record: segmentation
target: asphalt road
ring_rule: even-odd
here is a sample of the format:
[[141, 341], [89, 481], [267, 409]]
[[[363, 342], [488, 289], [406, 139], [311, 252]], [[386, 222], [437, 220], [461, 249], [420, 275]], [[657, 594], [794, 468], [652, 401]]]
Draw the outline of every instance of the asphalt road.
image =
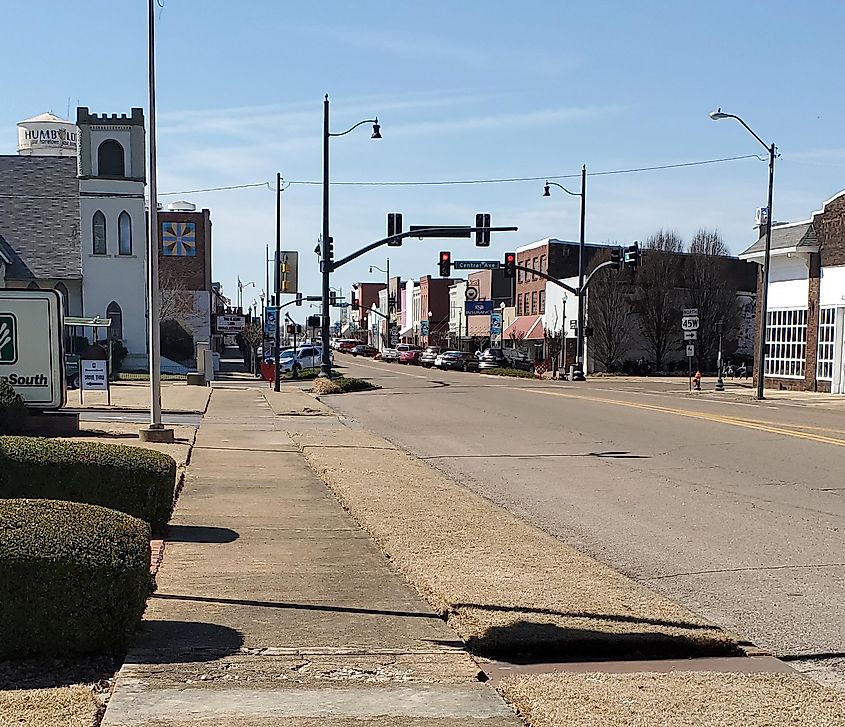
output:
[[544, 382], [423, 369], [340, 356], [346, 374], [365, 377], [384, 387], [381, 391], [330, 398], [329, 403], [349, 417], [427, 461], [459, 481], [524, 518], [780, 656], [823, 681], [845, 688], [845, 409], [762, 403], [725, 395], [728, 401], [687, 395], [685, 380], [646, 384], [597, 379], [584, 383]]

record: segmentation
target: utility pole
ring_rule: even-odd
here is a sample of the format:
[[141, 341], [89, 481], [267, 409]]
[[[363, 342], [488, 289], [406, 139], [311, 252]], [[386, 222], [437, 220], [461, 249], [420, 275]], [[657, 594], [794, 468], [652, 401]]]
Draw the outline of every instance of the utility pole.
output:
[[274, 392], [280, 392], [280, 378], [281, 374], [279, 362], [281, 328], [280, 317], [280, 302], [281, 274], [280, 268], [281, 254], [281, 175], [277, 172], [276, 179], [276, 246], [274, 266], [274, 283], [276, 311], [275, 315], [274, 338]]

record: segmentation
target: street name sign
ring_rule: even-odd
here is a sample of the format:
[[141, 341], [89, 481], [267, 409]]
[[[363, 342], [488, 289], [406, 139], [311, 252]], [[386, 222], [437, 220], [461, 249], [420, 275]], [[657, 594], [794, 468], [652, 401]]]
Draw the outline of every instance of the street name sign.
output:
[[467, 286], [465, 290], [465, 299], [469, 301], [473, 301], [477, 299], [479, 293], [478, 288], [474, 287]]
[[465, 311], [467, 316], [474, 315], [489, 315], [493, 313], [493, 300], [473, 301], [468, 300], [465, 304]]
[[501, 262], [497, 260], [467, 260], [463, 261], [453, 261], [452, 265], [454, 269], [461, 270], [486, 269], [492, 270], [501, 268]]
[[81, 362], [81, 389], [88, 391], [108, 391], [108, 385], [107, 360], [93, 360], [83, 359]]
[[65, 380], [62, 351], [63, 308], [59, 294], [52, 290], [0, 290], [0, 378], [8, 382], [22, 398], [28, 408], [57, 409], [65, 404]]
[[687, 331], [693, 331], [699, 329], [699, 320], [698, 316], [683, 316], [681, 323], [682, 330]]

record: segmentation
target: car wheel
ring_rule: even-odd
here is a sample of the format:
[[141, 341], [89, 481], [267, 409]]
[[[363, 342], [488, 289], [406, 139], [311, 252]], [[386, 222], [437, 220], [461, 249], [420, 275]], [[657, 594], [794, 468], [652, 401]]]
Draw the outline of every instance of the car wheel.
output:
[[298, 364], [294, 364], [291, 370], [292, 377], [296, 379], [298, 378], [301, 370], [301, 368]]

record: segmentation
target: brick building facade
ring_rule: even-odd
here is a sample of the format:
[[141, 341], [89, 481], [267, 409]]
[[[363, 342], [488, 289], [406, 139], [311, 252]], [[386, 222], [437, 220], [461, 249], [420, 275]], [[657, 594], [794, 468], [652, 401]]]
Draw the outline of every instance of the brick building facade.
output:
[[[765, 386], [769, 388], [845, 393], [845, 191], [829, 200], [806, 221], [774, 225], [772, 229], [771, 253], [766, 326], [766, 357]], [[755, 319], [755, 352], [759, 343], [761, 332], [762, 263], [764, 258], [765, 236], [761, 235], [740, 257], [759, 264], [757, 280], [757, 315]], [[759, 372], [755, 370], [755, 382]]]

